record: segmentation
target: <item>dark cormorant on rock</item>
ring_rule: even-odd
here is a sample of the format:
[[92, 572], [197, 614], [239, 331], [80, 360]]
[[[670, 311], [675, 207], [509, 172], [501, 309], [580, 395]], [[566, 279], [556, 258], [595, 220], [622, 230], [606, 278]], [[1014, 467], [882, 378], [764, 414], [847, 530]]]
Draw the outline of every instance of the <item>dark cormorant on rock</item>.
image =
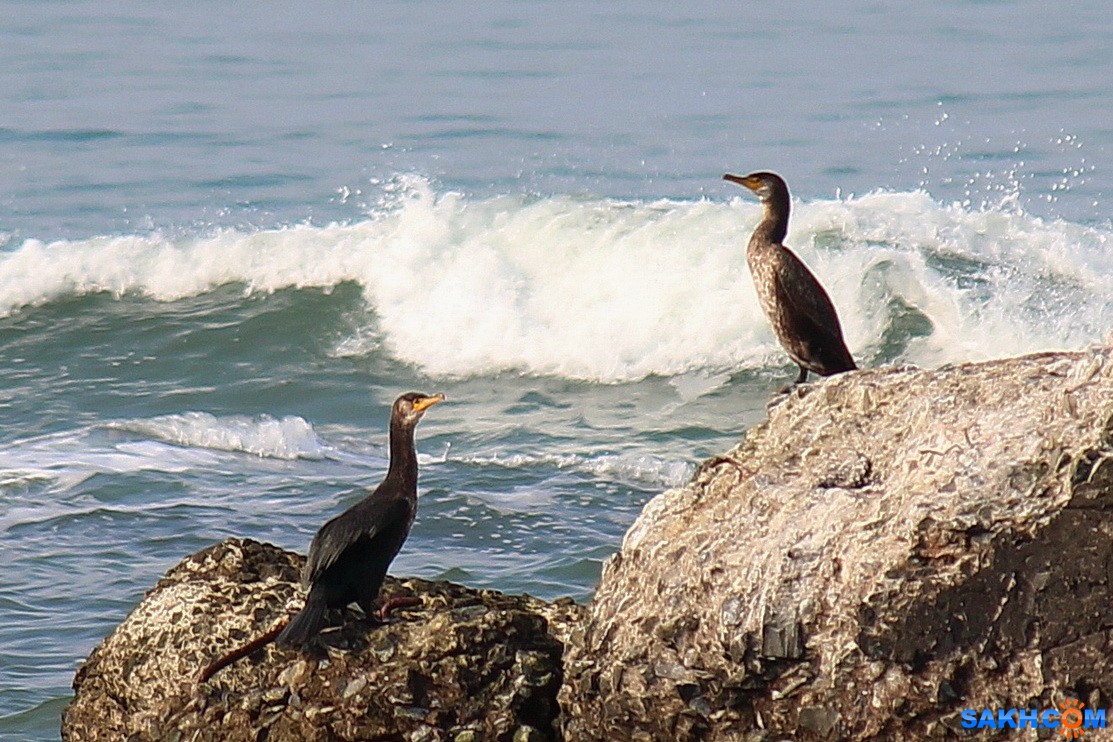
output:
[[384, 480], [362, 500], [324, 525], [314, 537], [302, 577], [309, 590], [303, 609], [290, 620], [281, 620], [262, 635], [224, 655], [204, 668], [199, 676], [199, 682], [206, 682], [222, 669], [272, 642], [294, 646], [302, 645], [318, 634], [324, 626], [326, 611], [357, 602], [370, 620], [384, 618], [394, 606], [411, 604], [412, 599], [397, 598], [375, 611], [375, 602], [388, 568], [408, 536], [416, 514], [418, 469], [414, 441], [414, 429], [427, 409], [445, 399], [444, 394], [428, 395], [412, 392], [398, 397], [393, 404], [389, 426], [389, 468]]
[[408, 536], [416, 514], [418, 469], [414, 443], [414, 429], [428, 407], [444, 400], [444, 394], [428, 395], [412, 392], [400, 396], [393, 404], [389, 428], [390, 463], [386, 476], [379, 486], [358, 503], [325, 524], [314, 536], [301, 580], [310, 588], [304, 607], [277, 636], [277, 644], [301, 645], [316, 635], [324, 626], [325, 610], [344, 607], [353, 602], [357, 603], [370, 618], [376, 615], [374, 605], [388, 568]]
[[836, 311], [826, 291], [804, 263], [782, 243], [786, 235], [790, 206], [789, 192], [784, 179], [771, 172], [756, 172], [745, 176], [726, 174], [722, 178], [748, 188], [760, 198], [764, 211], [763, 217], [751, 236], [747, 250], [747, 260], [761, 305], [780, 343], [800, 369], [796, 384], [805, 382], [809, 371], [826, 376], [857, 369], [856, 365], [845, 343]]

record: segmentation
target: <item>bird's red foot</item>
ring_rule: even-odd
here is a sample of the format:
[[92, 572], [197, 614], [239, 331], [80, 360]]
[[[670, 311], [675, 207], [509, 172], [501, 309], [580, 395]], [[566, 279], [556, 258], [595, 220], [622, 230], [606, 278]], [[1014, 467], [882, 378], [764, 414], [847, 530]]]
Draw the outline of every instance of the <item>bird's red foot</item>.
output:
[[380, 622], [385, 622], [388, 618], [390, 613], [399, 608], [404, 608], [421, 606], [423, 601], [420, 597], [414, 596], [398, 596], [385, 601], [377, 611], [376, 616]]

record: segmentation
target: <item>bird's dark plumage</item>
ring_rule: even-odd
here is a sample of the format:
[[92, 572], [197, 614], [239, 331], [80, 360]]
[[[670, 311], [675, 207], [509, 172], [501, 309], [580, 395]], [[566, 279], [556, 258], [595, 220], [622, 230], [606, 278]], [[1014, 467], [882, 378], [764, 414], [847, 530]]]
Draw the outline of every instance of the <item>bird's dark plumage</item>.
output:
[[374, 604], [389, 566], [407, 538], [416, 513], [418, 468], [414, 444], [414, 429], [426, 409], [444, 399], [443, 395], [408, 393], [398, 398], [392, 408], [389, 433], [390, 445], [390, 463], [388, 473], [380, 485], [362, 500], [324, 525], [313, 538], [302, 579], [309, 588], [305, 606], [289, 623], [275, 641], [280, 644], [303, 645], [324, 627], [326, 610], [334, 608], [342, 608], [353, 602], [358, 603], [368, 616], [374, 616]]
[[762, 220], [753, 232], [747, 248], [747, 260], [761, 305], [780, 343], [800, 369], [796, 383], [805, 382], [809, 371], [825, 376], [857, 369], [856, 365], [845, 343], [836, 311], [826, 291], [804, 263], [782, 243], [787, 233], [790, 202], [788, 189], [782, 177], [770, 172], [756, 172], [745, 176], [723, 175], [724, 179], [741, 185], [756, 193], [762, 202], [764, 211]]

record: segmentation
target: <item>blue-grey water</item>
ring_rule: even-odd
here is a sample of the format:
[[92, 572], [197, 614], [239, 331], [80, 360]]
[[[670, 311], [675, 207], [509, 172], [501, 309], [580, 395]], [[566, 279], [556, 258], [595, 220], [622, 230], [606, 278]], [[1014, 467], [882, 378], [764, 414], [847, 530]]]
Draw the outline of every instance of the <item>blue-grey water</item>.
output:
[[828, 285], [859, 363], [934, 365], [1105, 341], [1113, 321], [1113, 163], [1113, 17], [1106, 2], [954, 0], [922, 4], [553, 2], [124, 3], [0, 0], [0, 739], [55, 739], [75, 667], [181, 557], [233, 534], [304, 551], [315, 529], [384, 473], [386, 412], [394, 396], [411, 388], [448, 394], [418, 428], [422, 475], [419, 520], [393, 571], [552, 597], [588, 598], [604, 561], [648, 497], [686, 480], [699, 460], [725, 450], [763, 416], [767, 395], [795, 375], [759, 313], [743, 252], [759, 206], [720, 174], [773, 168], [787, 177], [796, 201], [788, 240]]

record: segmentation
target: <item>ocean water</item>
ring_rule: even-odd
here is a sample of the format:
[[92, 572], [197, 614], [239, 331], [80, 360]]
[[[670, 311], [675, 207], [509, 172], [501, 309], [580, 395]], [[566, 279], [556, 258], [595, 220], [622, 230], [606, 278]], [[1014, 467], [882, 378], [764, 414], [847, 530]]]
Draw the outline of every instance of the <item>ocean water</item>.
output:
[[233, 534], [304, 551], [315, 530], [385, 472], [385, 417], [395, 395], [413, 389], [448, 394], [417, 429], [422, 473], [418, 523], [392, 571], [554, 597], [589, 598], [602, 564], [650, 496], [686, 481], [700, 460], [726, 450], [763, 417], [769, 394], [796, 375], [759, 313], [743, 252], [760, 207], [720, 174], [772, 168], [786, 176], [795, 197], [788, 241], [828, 286], [859, 364], [944, 364], [1104, 342], [1113, 323], [1113, 122], [1113, 20], [1106, 3], [961, 0], [898, 6], [866, 1], [676, 5], [495, 0], [474, 6], [440, 2], [169, 4], [0, 0], [0, 629], [0, 739], [55, 739], [75, 667], [180, 558]]

